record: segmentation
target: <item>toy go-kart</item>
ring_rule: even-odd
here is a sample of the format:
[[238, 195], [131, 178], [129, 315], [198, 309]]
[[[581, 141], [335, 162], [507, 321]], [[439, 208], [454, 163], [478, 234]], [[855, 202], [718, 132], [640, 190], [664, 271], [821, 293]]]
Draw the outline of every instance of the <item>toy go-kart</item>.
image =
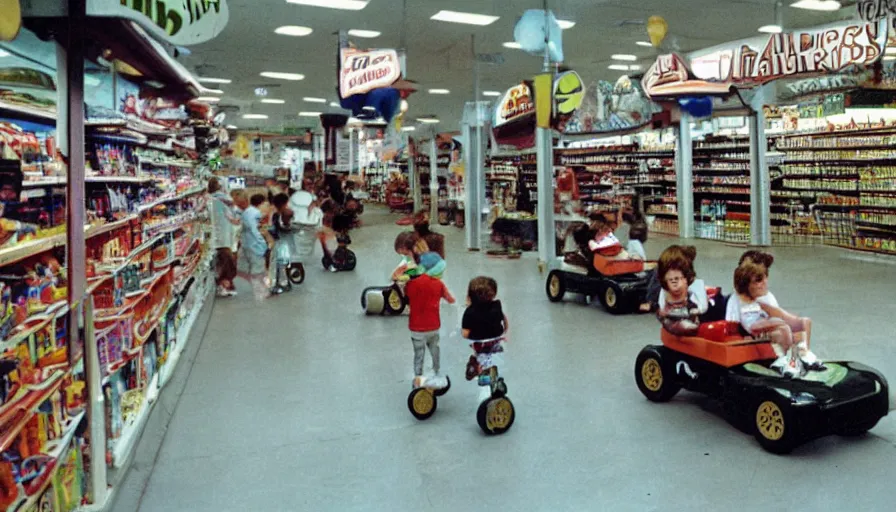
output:
[[324, 247], [324, 255], [322, 258], [322, 265], [327, 269], [331, 269], [331, 267], [337, 271], [350, 271], [355, 269], [356, 265], [356, 256], [354, 252], [347, 247], [351, 242], [350, 237], [346, 234], [341, 233], [337, 235], [337, 248], [331, 253]]
[[634, 372], [638, 388], [650, 401], [667, 402], [682, 388], [712, 396], [720, 400], [727, 415], [752, 432], [763, 449], [783, 455], [802, 443], [828, 435], [854, 436], [863, 434], [875, 426], [888, 412], [888, 385], [886, 379], [876, 370], [854, 362], [826, 362], [824, 371], [809, 371], [800, 378], [788, 379], [769, 367], [776, 356], [768, 340], [740, 336], [739, 324], [720, 321], [701, 324], [697, 336], [676, 336], [662, 329], [662, 345], [651, 345], [644, 348], [637, 357]]
[[401, 315], [407, 307], [407, 299], [403, 292], [402, 288], [396, 282], [388, 286], [377, 286], [365, 288], [362, 292], [361, 297], [361, 304], [366, 313], [370, 315], [378, 315], [387, 314], [391, 316]]
[[612, 260], [595, 255], [593, 264], [589, 264], [588, 259], [576, 254], [571, 257], [560, 257], [555, 260], [546, 282], [546, 292], [550, 302], [560, 302], [567, 292], [583, 294], [590, 299], [597, 296], [605, 310], [612, 314], [620, 314], [635, 311], [646, 297], [650, 275], [648, 268], [652, 267], [653, 263], [634, 260]]

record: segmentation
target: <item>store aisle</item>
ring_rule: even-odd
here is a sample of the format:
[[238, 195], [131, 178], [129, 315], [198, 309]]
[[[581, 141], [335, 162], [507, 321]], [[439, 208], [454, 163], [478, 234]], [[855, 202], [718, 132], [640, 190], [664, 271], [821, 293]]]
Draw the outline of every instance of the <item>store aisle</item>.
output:
[[[571, 299], [561, 304], [549, 304], [532, 254], [518, 261], [494, 260], [462, 250], [463, 232], [452, 227], [435, 228], [448, 235], [448, 285], [461, 300], [469, 278], [481, 273], [496, 276], [512, 327], [506, 378], [518, 415], [513, 429], [503, 437], [484, 438], [474, 420], [477, 388], [462, 378], [468, 349], [459, 341], [442, 336], [442, 364], [455, 385], [440, 401], [437, 415], [423, 424], [413, 419], [406, 409], [412, 358], [406, 318], [366, 318], [359, 309], [361, 288], [385, 282], [397, 259], [392, 250], [395, 217], [369, 207], [365, 227], [353, 235], [359, 262], [356, 272], [331, 274], [312, 264], [304, 286], [258, 305], [247, 291], [234, 299], [217, 301], [188, 383], [173, 417], [141, 501], [139, 511], [446, 511], [498, 509], [522, 511], [736, 509], [823, 509], [892, 510], [892, 491], [881, 484], [880, 475], [896, 473], [896, 415], [886, 418], [863, 439], [828, 438], [808, 444], [786, 457], [772, 456], [721, 418], [713, 401], [685, 392], [668, 404], [651, 404], [638, 392], [632, 376], [635, 356], [644, 345], [658, 341], [658, 323], [650, 316], [615, 317]], [[896, 266], [842, 259], [843, 252], [828, 248], [774, 249], [771, 288], [782, 304], [815, 319], [815, 350], [821, 357], [850, 359], [872, 364], [896, 383], [896, 287]], [[741, 249], [699, 242], [698, 275], [731, 291], [731, 275]], [[139, 493], [133, 491], [120, 497], [116, 510], [132, 512]], [[456, 308], [443, 306], [444, 332], [457, 326]], [[673, 239], [655, 238], [646, 245], [653, 257]], [[145, 467], [131, 473], [132, 480], [148, 473]]]

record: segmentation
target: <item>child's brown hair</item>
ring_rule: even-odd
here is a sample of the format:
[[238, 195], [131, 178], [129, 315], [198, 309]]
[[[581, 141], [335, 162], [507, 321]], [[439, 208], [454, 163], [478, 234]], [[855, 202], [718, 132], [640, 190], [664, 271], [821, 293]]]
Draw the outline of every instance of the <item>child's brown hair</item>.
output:
[[749, 289], [750, 284], [767, 276], [767, 267], [750, 259], [737, 267], [734, 274], [734, 287], [737, 293], [755, 299], [755, 297], [750, 296]]
[[672, 270], [680, 270], [682, 273], [690, 286], [696, 278], [696, 274], [693, 267], [693, 263], [696, 257], [697, 251], [694, 246], [688, 246], [672, 245], [663, 251], [659, 259], [657, 266], [657, 276], [663, 289], [667, 289], [665, 277], [668, 272]]
[[648, 238], [648, 233], [647, 224], [640, 222], [636, 222], [631, 225], [629, 231], [629, 238], [631, 239], [640, 241], [641, 243], [645, 243]]
[[413, 251], [419, 237], [413, 231], [405, 231], [397, 234], [394, 244], [394, 249], [397, 253], [402, 250]]
[[478, 276], [471, 280], [468, 287], [468, 294], [471, 304], [484, 304], [492, 301], [496, 298], [498, 288], [496, 280], [490, 277], [484, 276]]
[[743, 253], [739, 260], [738, 267], [749, 261], [763, 266], [767, 269], [771, 267], [774, 261], [774, 257], [770, 254], [766, 252], [758, 250], [748, 250]]
[[250, 203], [253, 207], [257, 207], [263, 204], [266, 200], [266, 199], [265, 195], [261, 194], [253, 194], [250, 199]]

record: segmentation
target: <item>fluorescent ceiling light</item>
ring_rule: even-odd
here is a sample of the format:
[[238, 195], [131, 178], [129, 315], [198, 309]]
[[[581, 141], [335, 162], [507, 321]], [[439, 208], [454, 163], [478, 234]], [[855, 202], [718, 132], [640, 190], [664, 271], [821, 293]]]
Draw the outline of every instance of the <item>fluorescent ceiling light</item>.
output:
[[304, 112], [299, 112], [298, 116], [305, 117], [318, 117], [323, 114], [321, 112], [317, 112], [303, 111]]
[[363, 10], [367, 5], [369, 0], [287, 0], [287, 3], [309, 6], [345, 10]]
[[376, 108], [372, 106], [365, 106], [361, 108], [363, 109], [362, 110], [375, 112], [376, 110]]
[[220, 98], [219, 97], [209, 96], [203, 96], [201, 97], [197, 97], [196, 100], [201, 102], [214, 103], [219, 102]]
[[233, 125], [226, 125], [226, 127], [225, 128], [229, 130], [237, 130], [238, 128], [237, 126]]
[[327, 100], [323, 98], [309, 97], [305, 97], [304, 96], [303, 101], [307, 102], [316, 103], [327, 103]]
[[440, 95], [446, 95], [451, 93], [448, 89], [430, 89], [427, 91], [431, 94]]
[[497, 91], [484, 91], [483, 94], [484, 96], [495, 97], [501, 96], [502, 93]]
[[329, 105], [330, 107], [341, 108], [341, 105], [337, 102], [330, 102]]
[[413, 126], [404, 126], [406, 127], [402, 127], [402, 131], [415, 131], [416, 128]]
[[314, 31], [310, 27], [298, 26], [282, 26], [274, 30], [276, 34], [299, 37], [310, 35]]
[[513, 41], [509, 42], [505, 42], [502, 46], [506, 48], [513, 49], [521, 49], [521, 47], [520, 43]]
[[0, 58], [6, 57], [10, 55], [7, 51], [0, 49]]
[[783, 28], [779, 25], [775, 24], [765, 25], [758, 28], [758, 32], [765, 33], [774, 34], [778, 34], [783, 32]]
[[286, 100], [279, 99], [275, 99], [265, 98], [260, 100], [261, 103], [272, 104], [284, 104]]
[[429, 124], [436, 124], [440, 122], [440, 120], [436, 118], [418, 118], [418, 121], [422, 123]]
[[611, 56], [612, 61], [613, 60], [622, 61], [631, 61], [633, 62], [638, 60], [637, 56], [629, 54], [615, 54]]
[[348, 35], [351, 36], [363, 38], [375, 38], [380, 36], [382, 32], [370, 30], [352, 29], [348, 31]]
[[885, 61], [891, 61], [896, 60], [896, 55], [887, 55], [883, 57], [884, 62]]
[[268, 78], [295, 81], [299, 81], [305, 79], [304, 75], [300, 74], [293, 73], [275, 72], [261, 72], [260, 76]]
[[608, 69], [620, 71], [627, 71], [629, 70], [629, 66], [625, 65], [614, 64], [608, 66]]
[[647, 41], [638, 41], [637, 43], [636, 41], [636, 45], [644, 47], [651, 47], [653, 46], [652, 43], [651, 43]]
[[633, 65], [628, 66], [629, 70], [634, 71], [640, 70], [641, 68], [641, 66], [637, 64], [633, 64]]
[[203, 77], [201, 78], [197, 78], [197, 81], [201, 83], [227, 84], [231, 84], [233, 80], [220, 78]]
[[244, 119], [268, 119], [268, 116], [263, 114], [245, 114], [241, 117]]
[[558, 18], [557, 22], [561, 29], [565, 30], [568, 29], [573, 28], [576, 24], [575, 22], [566, 20], [559, 20]]
[[896, 47], [888, 47], [885, 49], [885, 53], [888, 55], [892, 55], [896, 54]]
[[211, 89], [203, 88], [202, 93], [215, 94], [224, 94], [224, 91], [219, 89]]
[[790, 4], [792, 6], [790, 7], [808, 10], [823, 11], [838, 11], [841, 7], [841, 3], [836, 0], [801, 0]]
[[441, 10], [429, 19], [440, 21], [455, 23], [485, 26], [492, 24], [500, 18], [496, 16], [460, 12], [447, 10]]

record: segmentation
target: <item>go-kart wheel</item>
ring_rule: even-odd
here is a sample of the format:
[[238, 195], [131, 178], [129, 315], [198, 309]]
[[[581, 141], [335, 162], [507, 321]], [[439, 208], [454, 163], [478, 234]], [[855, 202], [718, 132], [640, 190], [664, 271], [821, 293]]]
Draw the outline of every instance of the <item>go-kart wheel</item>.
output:
[[599, 299], [606, 311], [614, 315], [625, 313], [625, 305], [626, 299], [619, 285], [611, 281], [608, 281], [600, 287]]
[[404, 312], [406, 305], [406, 300], [400, 289], [395, 286], [392, 286], [384, 291], [384, 297], [385, 301], [384, 308], [387, 314], [395, 316], [402, 314]]
[[407, 404], [412, 415], [418, 420], [425, 420], [430, 418], [435, 412], [437, 408], [437, 398], [431, 390], [424, 388], [418, 388], [411, 391], [408, 397]]
[[638, 388], [647, 399], [654, 402], [665, 402], [671, 399], [680, 390], [680, 386], [671, 379], [673, 372], [669, 371], [670, 367], [661, 349], [654, 347], [647, 347], [641, 351], [636, 360], [635, 369], [635, 377]]
[[305, 278], [305, 271], [302, 263], [295, 263], [288, 266], [286, 272], [287, 277], [291, 283], [297, 285], [302, 284]]
[[764, 449], [775, 454], [787, 454], [796, 446], [798, 437], [792, 411], [788, 402], [779, 396], [771, 394], [757, 401], [754, 411], [754, 436]]
[[869, 420], [846, 427], [839, 428], [836, 432], [837, 435], [845, 437], [855, 437], [863, 435], [876, 426], [880, 418], [875, 418], [877, 419]]
[[477, 422], [482, 430], [487, 435], [499, 435], [504, 433], [510, 429], [514, 422], [515, 418], [515, 409], [510, 399], [505, 396], [504, 397], [490, 398], [483, 401], [478, 408], [477, 413]]
[[551, 302], [559, 302], [563, 300], [566, 290], [566, 280], [564, 275], [560, 272], [555, 270], [549, 273], [546, 284], [546, 292], [548, 297]]
[[445, 377], [447, 382], [446, 386], [442, 388], [436, 389], [433, 390], [433, 393], [437, 396], [442, 396], [446, 394], [450, 389], [451, 387], [451, 383], [450, 378], [446, 375]]
[[354, 252], [350, 250], [346, 249], [345, 256], [342, 267], [343, 270], [350, 271], [354, 270], [356, 266], [356, 256]]

